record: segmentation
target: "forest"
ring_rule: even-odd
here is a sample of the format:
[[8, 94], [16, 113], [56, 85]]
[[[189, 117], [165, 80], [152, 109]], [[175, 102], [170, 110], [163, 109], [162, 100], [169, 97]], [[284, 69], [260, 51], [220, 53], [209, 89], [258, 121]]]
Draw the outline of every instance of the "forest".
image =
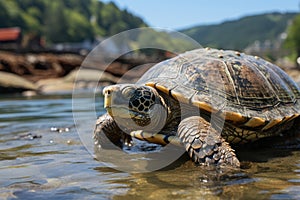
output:
[[281, 33], [286, 32], [288, 27], [293, 19], [297, 13], [267, 13], [263, 14], [249, 16], [246, 16], [236, 20], [225, 21], [219, 24], [204, 25], [196, 26], [182, 30], [180, 31], [186, 34], [198, 41], [200, 44], [218, 48], [238, 49], [242, 50], [257, 40], [262, 42], [266, 40], [269, 40], [273, 42], [278, 39]]
[[94, 39], [95, 36], [100, 36], [104, 37], [112, 35], [128, 29], [147, 26], [145, 22], [140, 18], [132, 14], [125, 9], [121, 10], [112, 2], [106, 3], [96, 0], [30, 0], [10, 0], [6, 1], [0, 1], [0, 28], [5, 27], [21, 27], [23, 34], [33, 34], [43, 37], [48, 43], [71, 42], [80, 42], [87, 39]]

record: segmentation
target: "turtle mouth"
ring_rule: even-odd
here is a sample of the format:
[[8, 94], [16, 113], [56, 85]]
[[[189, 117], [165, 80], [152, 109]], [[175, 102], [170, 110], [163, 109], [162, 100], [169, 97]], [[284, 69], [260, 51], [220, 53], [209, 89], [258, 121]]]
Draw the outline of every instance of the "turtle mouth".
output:
[[146, 118], [147, 118], [145, 114], [134, 110], [128, 109], [128, 107], [118, 106], [106, 106], [105, 108], [110, 116], [114, 118], [115, 117], [127, 119], [131, 119], [142, 120]]

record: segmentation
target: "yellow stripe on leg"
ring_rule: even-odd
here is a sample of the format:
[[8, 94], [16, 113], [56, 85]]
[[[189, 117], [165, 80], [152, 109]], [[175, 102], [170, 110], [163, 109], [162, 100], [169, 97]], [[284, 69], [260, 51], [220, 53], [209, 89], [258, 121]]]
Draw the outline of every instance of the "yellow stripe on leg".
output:
[[175, 136], [169, 136], [161, 134], [153, 134], [142, 131], [134, 131], [130, 133], [131, 136], [137, 139], [149, 142], [149, 143], [153, 143], [165, 146], [166, 145], [170, 143], [177, 146], [182, 146], [180, 140], [179, 142], [179, 138]]

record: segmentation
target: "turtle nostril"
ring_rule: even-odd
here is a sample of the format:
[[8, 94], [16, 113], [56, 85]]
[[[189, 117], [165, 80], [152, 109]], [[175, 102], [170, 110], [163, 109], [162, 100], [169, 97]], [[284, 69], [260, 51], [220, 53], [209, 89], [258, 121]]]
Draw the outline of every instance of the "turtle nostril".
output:
[[103, 91], [104, 95], [111, 95], [111, 93], [112, 93], [110, 89], [106, 89]]

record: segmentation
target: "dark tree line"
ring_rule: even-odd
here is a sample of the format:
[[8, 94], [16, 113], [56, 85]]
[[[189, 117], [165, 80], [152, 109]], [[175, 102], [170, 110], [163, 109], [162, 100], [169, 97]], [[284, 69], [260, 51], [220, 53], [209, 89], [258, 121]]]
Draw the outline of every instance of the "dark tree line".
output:
[[[292, 53], [293, 53], [292, 57], [295, 61], [298, 58], [300, 58], [300, 14], [298, 14], [292, 21], [292, 22], [288, 29], [288, 33], [287, 38], [285, 44], [287, 48], [291, 49]], [[298, 64], [299, 67], [300, 65], [300, 63], [296, 63]]]

